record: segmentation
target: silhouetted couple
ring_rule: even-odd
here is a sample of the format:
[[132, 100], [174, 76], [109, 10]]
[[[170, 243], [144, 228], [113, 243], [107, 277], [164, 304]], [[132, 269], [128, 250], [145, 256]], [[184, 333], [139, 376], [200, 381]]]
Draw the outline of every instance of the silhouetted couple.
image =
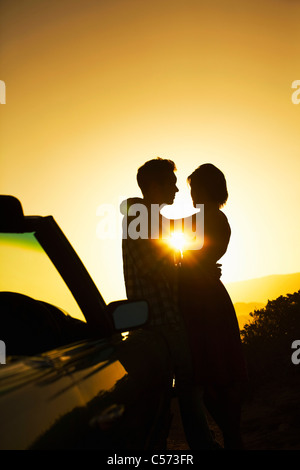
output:
[[147, 299], [150, 311], [150, 327], [165, 338], [171, 353], [177, 394], [186, 438], [191, 450], [218, 448], [209, 429], [206, 417], [205, 406], [223, 432], [224, 447], [230, 449], [241, 449], [239, 385], [246, 377], [246, 373], [238, 325], [234, 308], [227, 292], [220, 279], [220, 270], [217, 261], [226, 253], [231, 231], [226, 217], [220, 209], [228, 199], [226, 181], [222, 172], [211, 164], [200, 165], [188, 179], [194, 206], [204, 203], [204, 242], [201, 249], [185, 251], [181, 263], [175, 265], [173, 249], [162, 236], [164, 217], [152, 209], [167, 204], [172, 204], [178, 189], [176, 185], [175, 164], [169, 160], [157, 158], [146, 162], [138, 171], [136, 179], [144, 197], [128, 199], [121, 207], [123, 214], [123, 269], [128, 300]]

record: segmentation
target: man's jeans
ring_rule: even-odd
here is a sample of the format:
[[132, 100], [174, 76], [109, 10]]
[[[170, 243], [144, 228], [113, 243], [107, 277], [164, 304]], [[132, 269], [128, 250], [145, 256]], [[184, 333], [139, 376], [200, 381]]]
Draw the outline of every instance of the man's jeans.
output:
[[193, 379], [193, 370], [191, 354], [185, 327], [183, 320], [181, 324], [157, 326], [151, 327], [164, 336], [168, 346], [172, 357], [175, 380], [175, 385], [178, 398], [183, 426], [188, 444], [191, 450], [216, 449], [216, 444], [209, 429], [205, 413], [203, 402], [203, 391], [199, 386], [195, 386]]

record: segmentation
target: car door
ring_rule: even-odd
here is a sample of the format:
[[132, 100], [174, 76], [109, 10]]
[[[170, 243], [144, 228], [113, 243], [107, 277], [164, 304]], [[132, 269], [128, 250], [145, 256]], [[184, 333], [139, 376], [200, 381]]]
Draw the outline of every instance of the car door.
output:
[[78, 390], [84, 410], [84, 424], [80, 430], [76, 440], [76, 448], [91, 449], [151, 449], [164, 446], [170, 422], [170, 398], [172, 382], [168, 351], [163, 340], [147, 330], [131, 331], [127, 336], [116, 335], [111, 339], [85, 344], [80, 348], [70, 349], [65, 356], [60, 356], [59, 360], [64, 362], [64, 370], [72, 379], [73, 384]]
[[[82, 399], [70, 376], [47, 355], [42, 355], [25, 359], [15, 358], [0, 369], [1, 392], [0, 397], [1, 418], [0, 433], [0, 450], [21, 450], [41, 448], [61, 449], [73, 447], [76, 442], [76, 434], [84, 422], [84, 415], [79, 411], [83, 409]], [[58, 425], [73, 416], [77, 416], [66, 432], [64, 428]], [[46, 441], [42, 438], [47, 435]]]

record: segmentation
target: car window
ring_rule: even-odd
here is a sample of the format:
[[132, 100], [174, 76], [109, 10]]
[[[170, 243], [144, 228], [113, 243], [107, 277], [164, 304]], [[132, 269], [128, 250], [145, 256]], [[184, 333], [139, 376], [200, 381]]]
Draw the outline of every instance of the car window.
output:
[[85, 319], [79, 307], [67, 286], [57, 270], [32, 233], [10, 234], [0, 233], [0, 291], [13, 292], [24, 294], [36, 300], [47, 302], [58, 307], [73, 317], [85, 321]]

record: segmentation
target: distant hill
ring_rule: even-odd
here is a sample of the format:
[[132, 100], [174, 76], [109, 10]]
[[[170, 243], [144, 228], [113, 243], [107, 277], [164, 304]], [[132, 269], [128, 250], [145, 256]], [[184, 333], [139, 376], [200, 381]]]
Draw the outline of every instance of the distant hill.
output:
[[288, 293], [293, 293], [300, 289], [300, 273], [293, 273], [295, 274], [276, 275], [272, 275], [264, 277], [248, 280], [231, 283], [227, 283], [226, 287], [232, 299], [233, 303], [240, 302], [253, 302], [266, 303], [270, 300], [273, 300], [281, 295], [285, 295]]
[[234, 304], [236, 311], [240, 327], [242, 327], [249, 320], [249, 313], [262, 308], [267, 304], [268, 300], [273, 300], [282, 295], [297, 292], [300, 288], [300, 273], [293, 273], [295, 274], [277, 275], [272, 275], [264, 277], [248, 280], [225, 284], [228, 291]]

